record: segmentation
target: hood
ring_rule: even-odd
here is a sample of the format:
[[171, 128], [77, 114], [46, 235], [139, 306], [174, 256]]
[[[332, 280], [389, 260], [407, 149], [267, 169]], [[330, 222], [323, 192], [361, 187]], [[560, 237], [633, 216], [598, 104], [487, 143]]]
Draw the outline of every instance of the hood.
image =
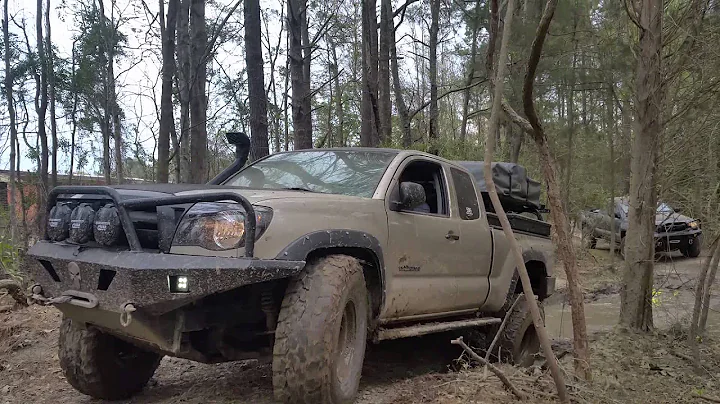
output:
[[657, 213], [655, 218], [655, 222], [656, 226], [664, 224], [683, 223], [689, 223], [696, 220], [692, 218], [681, 214], [676, 212], [670, 214], [666, 213]]
[[245, 197], [253, 204], [276, 199], [298, 199], [331, 200], [357, 200], [362, 198], [344, 195], [290, 190], [254, 189], [221, 185], [193, 184], [129, 184], [114, 186], [113, 188], [117, 189], [123, 199], [159, 197], [173, 195], [185, 195], [204, 194], [215, 191], [231, 192], [235, 192]]

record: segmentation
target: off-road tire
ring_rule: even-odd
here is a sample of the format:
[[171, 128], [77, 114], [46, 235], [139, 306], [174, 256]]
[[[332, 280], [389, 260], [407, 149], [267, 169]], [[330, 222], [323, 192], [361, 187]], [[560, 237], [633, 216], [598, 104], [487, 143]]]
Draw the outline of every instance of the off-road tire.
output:
[[696, 258], [700, 255], [702, 247], [702, 237], [698, 236], [691, 245], [690, 243], [686, 248], [681, 249], [681, 253], [686, 257], [691, 258]]
[[595, 249], [597, 245], [597, 239], [593, 235], [591, 230], [587, 226], [583, 226], [581, 230], [582, 244], [583, 248], [588, 249]]
[[[512, 310], [499, 341], [501, 360], [518, 366], [529, 367], [534, 363], [534, 355], [540, 352], [540, 341], [534, 326], [533, 320], [529, 305], [524, 294]], [[545, 317], [543, 306], [541, 302], [537, 302], [543, 321]]]
[[340, 255], [334, 255], [321, 258], [307, 266], [304, 273], [290, 282], [283, 300], [276, 329], [272, 368], [273, 372], [273, 386], [276, 399], [288, 403], [349, 403], [353, 401], [358, 391], [366, 344], [369, 312], [369, 301], [362, 267], [356, 258]]
[[84, 327], [75, 323], [70, 319], [64, 318], [60, 328], [58, 352], [60, 364], [63, 373], [70, 385], [80, 392], [92, 397], [105, 400], [115, 400], [126, 399], [142, 390], [155, 372], [161, 361], [162, 355], [145, 350], [108, 334], [103, 333], [93, 326]]

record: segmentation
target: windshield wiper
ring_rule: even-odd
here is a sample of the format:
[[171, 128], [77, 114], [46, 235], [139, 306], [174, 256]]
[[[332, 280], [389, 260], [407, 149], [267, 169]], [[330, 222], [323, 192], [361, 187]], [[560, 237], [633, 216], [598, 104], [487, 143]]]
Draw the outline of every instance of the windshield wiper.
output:
[[302, 187], [285, 187], [280, 189], [286, 190], [301, 191], [315, 193], [322, 193], [318, 191], [317, 191]]

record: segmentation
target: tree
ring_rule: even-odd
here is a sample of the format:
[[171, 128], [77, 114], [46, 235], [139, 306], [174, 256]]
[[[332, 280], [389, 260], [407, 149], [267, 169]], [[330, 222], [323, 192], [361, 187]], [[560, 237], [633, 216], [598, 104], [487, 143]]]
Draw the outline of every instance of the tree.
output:
[[50, 18], [51, 0], [46, 0], [45, 17], [46, 64], [49, 92], [50, 118], [52, 149], [51, 172], [50, 187], [55, 187], [57, 184], [57, 168], [58, 141], [56, 115], [56, 86], [55, 79], [54, 56], [51, 37], [51, 25]]
[[[47, 59], [44, 45], [43, 34], [43, 0], [37, 0], [36, 19], [37, 54], [40, 73], [39, 77], [36, 76], [36, 87], [35, 104], [37, 116], [38, 128], [38, 137], [40, 141], [40, 151], [41, 159], [40, 174], [42, 191], [41, 194], [41, 211], [44, 211], [44, 202], [46, 193], [48, 192], [48, 161], [49, 157], [45, 119], [48, 101], [48, 76]], [[40, 219], [38, 223], [42, 223], [44, 219]]]
[[262, 51], [262, 38], [259, 0], [244, 0], [245, 42], [245, 54], [247, 67], [250, 114], [251, 146], [251, 156], [253, 160], [267, 156], [269, 152], [267, 106], [267, 96], [265, 91], [263, 58]]
[[16, 210], [16, 168], [15, 164], [16, 158], [17, 136], [17, 131], [15, 109], [15, 105], [13, 97], [13, 89], [14, 83], [13, 70], [11, 64], [11, 51], [9, 29], [8, 0], [4, 0], [3, 5], [3, 18], [2, 22], [3, 34], [5, 74], [4, 86], [9, 118], [10, 144], [10, 171], [9, 192], [10, 224], [11, 238], [15, 239], [15, 231], [17, 227]]
[[630, 329], [648, 331], [653, 328], [652, 303], [655, 215], [657, 204], [657, 193], [655, 176], [659, 141], [663, 134], [663, 107], [665, 87], [662, 76], [663, 60], [662, 53], [664, 0], [639, 0], [639, 13], [636, 20], [639, 33], [639, 50], [637, 54], [636, 81], [636, 116], [638, 129], [633, 142], [632, 150], [628, 228], [624, 242], [626, 267], [623, 276], [621, 299], [620, 324]]
[[438, 139], [438, 121], [439, 117], [438, 102], [438, 84], [437, 61], [437, 53], [439, 25], [440, 0], [430, 0], [431, 14], [431, 18], [429, 44], [429, 70], [430, 92], [429, 130], [429, 139], [430, 147], [429, 152], [433, 154], [438, 154], [439, 152], [437, 143]]
[[376, 0], [362, 0], [362, 79], [361, 122], [360, 145], [367, 147], [377, 147], [380, 143], [380, 123], [378, 101], [378, 40], [377, 33]]
[[164, 13], [164, 6], [165, 0], [159, 0], [159, 13], [162, 47], [162, 78], [160, 116], [160, 125], [158, 135], [158, 158], [156, 166], [157, 172], [156, 177], [158, 182], [167, 183], [169, 179], [170, 139], [176, 137], [175, 130], [174, 111], [172, 95], [173, 91], [173, 81], [176, 69], [175, 59], [175, 43], [177, 19], [180, 0], [169, 0], [166, 19]]
[[294, 149], [309, 149], [313, 147], [312, 138], [312, 118], [310, 100], [311, 95], [310, 88], [309, 65], [310, 67], [309, 49], [305, 48], [307, 53], [303, 53], [303, 38], [308, 37], [307, 4], [307, 0], [288, 0], [288, 40], [289, 44], [288, 57], [292, 87], [291, 103], [292, 107], [292, 117], [294, 136]]
[[190, 163], [190, 91], [192, 86], [192, 82], [190, 54], [190, 32], [189, 28], [190, 8], [191, 0], [180, 0], [180, 7], [178, 12], [177, 27], [177, 64], [178, 68], [177, 83], [180, 106], [180, 135], [174, 139], [175, 171], [176, 182], [184, 182], [189, 179]]
[[379, 144], [385, 144], [391, 140], [392, 132], [392, 121], [391, 117], [392, 113], [390, 78], [390, 57], [393, 38], [394, 24], [392, 16], [392, 0], [381, 0], [380, 36], [379, 43], [378, 70], [378, 96]]
[[526, 119], [517, 114], [506, 101], [502, 102], [504, 111], [533, 139], [537, 147], [544, 177], [547, 184], [547, 194], [554, 231], [558, 257], [563, 264], [567, 278], [573, 325], [573, 336], [575, 359], [575, 370], [577, 375], [586, 379], [590, 379], [589, 350], [585, 319], [583, 293], [580, 287], [578, 270], [567, 213], [562, 198], [559, 185], [555, 160], [550, 150], [549, 140], [535, 109], [533, 93], [536, 74], [543, 47], [557, 4], [557, 0], [548, 0], [537, 28], [530, 52], [527, 70], [523, 84], [523, 105]]
[[190, 7], [190, 19], [189, 28], [191, 40], [190, 55], [191, 66], [190, 107], [191, 126], [190, 131], [190, 143], [191, 169], [189, 173], [189, 182], [194, 183], [202, 183], [206, 182], [209, 174], [207, 160], [207, 106], [206, 93], [208, 49], [208, 41], [205, 17], [205, 0], [191, 0]]

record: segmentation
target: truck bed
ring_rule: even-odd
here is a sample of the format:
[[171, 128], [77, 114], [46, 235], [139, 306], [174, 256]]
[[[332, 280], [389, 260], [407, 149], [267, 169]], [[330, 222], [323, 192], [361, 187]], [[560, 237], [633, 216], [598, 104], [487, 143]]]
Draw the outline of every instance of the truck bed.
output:
[[[534, 236], [543, 237], [550, 237], [551, 224], [540, 220], [531, 218], [520, 214], [512, 213], [507, 213], [508, 219], [514, 232], [519, 232]], [[499, 229], [501, 228], [501, 224], [496, 213], [489, 212], [486, 214], [489, 225]]]

